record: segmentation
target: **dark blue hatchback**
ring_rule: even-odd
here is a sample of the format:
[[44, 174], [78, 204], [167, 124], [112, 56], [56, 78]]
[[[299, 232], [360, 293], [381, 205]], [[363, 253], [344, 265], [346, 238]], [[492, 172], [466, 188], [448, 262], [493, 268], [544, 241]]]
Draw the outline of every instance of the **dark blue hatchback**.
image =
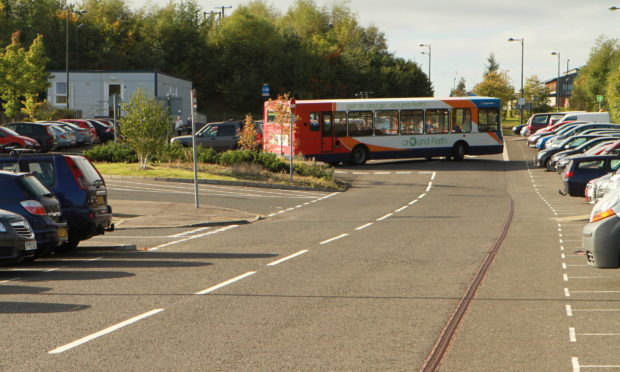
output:
[[60, 203], [49, 190], [30, 173], [0, 171], [0, 208], [16, 213], [26, 218], [33, 230], [37, 244], [37, 256], [44, 256], [67, 242], [67, 225], [62, 217]]
[[82, 156], [58, 154], [24, 154], [18, 157], [12, 156], [0, 156], [0, 169], [11, 169], [17, 166], [20, 171], [33, 173], [49, 190], [53, 192], [60, 202], [62, 213], [68, 223], [68, 242], [61, 249], [74, 249], [81, 241], [102, 233], [113, 228], [111, 207], [107, 203], [107, 191], [104, 180], [89, 160]]

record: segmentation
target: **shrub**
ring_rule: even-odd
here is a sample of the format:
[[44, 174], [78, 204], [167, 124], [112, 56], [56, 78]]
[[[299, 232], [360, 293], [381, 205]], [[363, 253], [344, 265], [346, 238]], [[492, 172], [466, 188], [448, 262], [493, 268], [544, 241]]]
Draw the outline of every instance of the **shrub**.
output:
[[293, 169], [295, 173], [301, 176], [306, 176], [311, 177], [331, 179], [333, 176], [333, 169], [329, 167], [315, 163], [307, 163], [295, 162], [293, 165]]
[[250, 150], [231, 150], [220, 154], [218, 163], [225, 166], [231, 166], [236, 164], [245, 163], [251, 163], [255, 162], [256, 157], [256, 153]]
[[136, 153], [129, 145], [121, 143], [109, 142], [108, 143], [96, 146], [91, 149], [84, 152], [84, 156], [85, 156], [92, 161], [109, 162], [123, 162], [132, 163], [138, 161]]
[[167, 143], [162, 147], [156, 157], [156, 160], [160, 162], [166, 162], [170, 163], [178, 161], [183, 162], [192, 162], [192, 152], [191, 148], [187, 148], [180, 144], [176, 142], [172, 144]]
[[281, 158], [272, 153], [261, 152], [257, 154], [256, 162], [261, 165], [266, 169], [272, 172], [279, 173], [284, 171], [288, 171], [290, 165]]
[[197, 146], [197, 160], [200, 162], [204, 163], [215, 164], [219, 163], [219, 154], [212, 148], [205, 148], [201, 146]]

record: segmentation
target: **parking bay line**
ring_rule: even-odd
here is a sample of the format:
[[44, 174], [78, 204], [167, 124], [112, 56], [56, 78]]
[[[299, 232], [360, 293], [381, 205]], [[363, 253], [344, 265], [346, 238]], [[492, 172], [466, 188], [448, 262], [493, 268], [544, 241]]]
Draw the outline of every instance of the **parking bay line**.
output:
[[238, 225], [229, 225], [212, 231], [200, 234], [194, 235], [191, 236], [186, 238], [174, 241], [159, 245], [148, 249], [148, 251], [152, 251], [157, 250], [164, 247], [172, 245], [191, 240], [210, 235], [229, 230], [240, 226]]
[[59, 347], [48, 352], [50, 354], [58, 354], [66, 351], [88, 342], [105, 335], [115, 331], [126, 326], [151, 316], [163, 311], [165, 310], [161, 308], [159, 309], [155, 309], [145, 313], [116, 324], [107, 328], [92, 334], [84, 337], [65, 345]]
[[293, 258], [301, 255], [309, 251], [307, 250], [304, 250], [300, 251], [290, 255], [278, 260], [272, 262], [266, 265], [269, 266], [274, 266]]
[[256, 273], [255, 271], [250, 271], [236, 277], [228, 280], [216, 285], [195, 293], [195, 295], [202, 295], [207, 294], [233, 283], [243, 279]]

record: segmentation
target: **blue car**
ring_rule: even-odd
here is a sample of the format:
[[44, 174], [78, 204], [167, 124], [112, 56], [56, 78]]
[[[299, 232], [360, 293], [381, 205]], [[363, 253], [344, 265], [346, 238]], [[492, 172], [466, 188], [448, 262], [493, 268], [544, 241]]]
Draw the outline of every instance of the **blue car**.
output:
[[615, 155], [600, 155], [596, 156], [586, 156], [573, 158], [567, 165], [562, 175], [563, 189], [559, 190], [560, 194], [574, 196], [585, 196], [585, 190], [586, 186], [590, 180], [597, 178], [614, 171], [620, 168], [620, 158]]
[[34, 232], [37, 244], [36, 256], [45, 256], [61, 245], [67, 244], [67, 226], [61, 212], [60, 203], [52, 193], [35, 177], [31, 173], [0, 171], [0, 209], [7, 210], [25, 217]]
[[68, 242], [56, 250], [70, 250], [76, 248], [79, 242], [113, 229], [111, 208], [107, 203], [107, 190], [103, 178], [89, 160], [82, 156], [58, 154], [23, 154], [19, 156], [0, 156], [0, 169], [16, 169], [23, 172], [30, 172], [58, 198], [68, 226]]

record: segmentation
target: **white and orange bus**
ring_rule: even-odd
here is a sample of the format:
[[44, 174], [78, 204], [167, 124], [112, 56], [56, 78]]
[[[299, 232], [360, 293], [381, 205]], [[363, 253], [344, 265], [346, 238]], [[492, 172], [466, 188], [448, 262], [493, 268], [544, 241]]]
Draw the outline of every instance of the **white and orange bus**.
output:
[[503, 152], [503, 141], [500, 122], [500, 102], [498, 98], [480, 97], [452, 97], [444, 98], [337, 99], [325, 100], [265, 101], [263, 123], [263, 151], [289, 156], [291, 152], [288, 126], [276, 123], [277, 107], [289, 107], [296, 118], [293, 133], [293, 153], [331, 164], [343, 162], [360, 165], [370, 159], [450, 157], [456, 160], [462, 160], [466, 154], [473, 155], [498, 154]]

